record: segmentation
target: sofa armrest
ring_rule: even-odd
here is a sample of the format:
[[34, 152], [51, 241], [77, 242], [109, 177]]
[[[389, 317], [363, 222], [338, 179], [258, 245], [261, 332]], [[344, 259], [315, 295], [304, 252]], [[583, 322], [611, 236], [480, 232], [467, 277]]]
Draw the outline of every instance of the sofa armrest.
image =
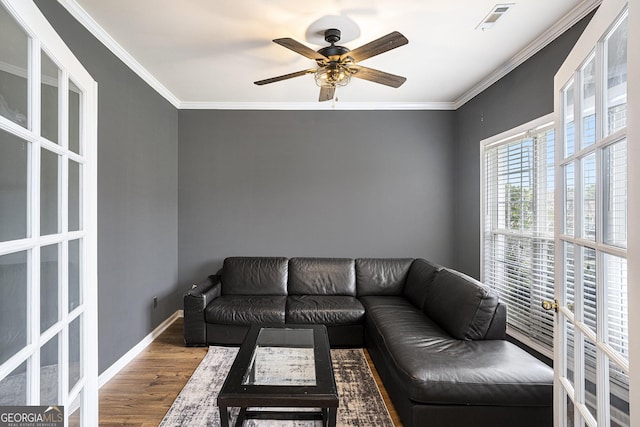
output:
[[221, 294], [221, 288], [220, 277], [217, 275], [211, 275], [201, 282], [192, 286], [190, 290], [184, 294], [184, 338], [186, 346], [204, 346], [207, 344], [206, 331], [206, 324], [204, 316], [204, 312], [207, 305]]
[[489, 340], [506, 340], [506, 330], [507, 308], [506, 304], [499, 302], [497, 306], [492, 320], [486, 334], [485, 335], [484, 339]]

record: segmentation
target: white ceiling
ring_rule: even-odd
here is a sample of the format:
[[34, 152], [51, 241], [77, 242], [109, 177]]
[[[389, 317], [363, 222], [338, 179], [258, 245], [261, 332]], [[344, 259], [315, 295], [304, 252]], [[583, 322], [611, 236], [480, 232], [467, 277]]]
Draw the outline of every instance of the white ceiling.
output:
[[[460, 105], [552, 39], [600, 2], [593, 0], [506, 0], [516, 4], [492, 29], [484, 31], [475, 28], [496, 4], [496, 0], [187, 0], [58, 0], [157, 90], [179, 108], [267, 108], [302, 107], [321, 108], [352, 105], [407, 108], [454, 107]], [[340, 44], [352, 49], [396, 30], [409, 38], [409, 44], [364, 61], [362, 65], [407, 77], [406, 84], [396, 89], [358, 79], [335, 92], [339, 102], [317, 103], [319, 90], [311, 75], [262, 86], [253, 85], [254, 81], [314, 67], [315, 62], [270, 41], [275, 38], [291, 37], [315, 50], [327, 45], [318, 32], [334, 25], [344, 32]]]

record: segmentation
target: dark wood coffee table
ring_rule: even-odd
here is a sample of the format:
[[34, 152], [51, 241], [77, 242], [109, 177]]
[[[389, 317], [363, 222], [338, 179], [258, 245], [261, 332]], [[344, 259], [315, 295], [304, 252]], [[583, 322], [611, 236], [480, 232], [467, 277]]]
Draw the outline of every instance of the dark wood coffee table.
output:
[[[217, 398], [222, 427], [229, 427], [231, 420], [230, 408], [239, 406], [240, 410], [234, 426], [241, 426], [246, 419], [311, 420], [322, 420], [324, 426], [335, 427], [339, 400], [332, 367], [329, 343], [325, 325], [253, 325], [248, 332]], [[311, 408], [301, 410], [297, 408]]]

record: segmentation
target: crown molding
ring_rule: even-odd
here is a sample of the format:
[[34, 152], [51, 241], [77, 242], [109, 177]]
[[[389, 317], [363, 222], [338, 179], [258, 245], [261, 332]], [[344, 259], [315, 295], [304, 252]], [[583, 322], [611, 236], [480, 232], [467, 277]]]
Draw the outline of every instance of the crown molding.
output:
[[454, 104], [450, 102], [343, 102], [235, 102], [181, 102], [178, 109], [191, 109], [196, 110], [200, 109], [215, 110], [455, 110]]
[[74, 0], [57, 0], [72, 16], [103, 44], [117, 57], [143, 80], [175, 107], [179, 109], [180, 100], [169, 90], [161, 83], [114, 39]]
[[134, 72], [169, 102], [178, 109], [246, 110], [456, 110], [462, 106], [537, 53], [583, 18], [601, 4], [602, 0], [584, 0], [560, 20], [518, 53], [499, 67], [454, 101], [448, 102], [391, 102], [373, 103], [345, 102], [321, 103], [275, 102], [201, 102], [181, 101], [169, 90], [163, 85], [115, 40], [74, 0], [57, 0], [68, 12]]
[[601, 4], [602, 0], [584, 0], [572, 9], [571, 11], [513, 57], [503, 64], [452, 103], [458, 109], [479, 94], [537, 53], [582, 19]]

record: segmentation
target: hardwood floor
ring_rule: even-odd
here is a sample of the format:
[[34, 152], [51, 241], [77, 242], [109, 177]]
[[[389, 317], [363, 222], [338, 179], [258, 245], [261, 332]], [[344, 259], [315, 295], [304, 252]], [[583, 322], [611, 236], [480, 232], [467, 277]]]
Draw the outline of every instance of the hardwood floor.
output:
[[[154, 427], [158, 425], [206, 353], [207, 347], [185, 347], [183, 343], [183, 319], [181, 318], [175, 322], [139, 355], [113, 378], [99, 390], [99, 419], [101, 427], [119, 426], [132, 427]], [[394, 426], [403, 426], [371, 362], [368, 354], [366, 354], [370, 366], [394, 422]]]

